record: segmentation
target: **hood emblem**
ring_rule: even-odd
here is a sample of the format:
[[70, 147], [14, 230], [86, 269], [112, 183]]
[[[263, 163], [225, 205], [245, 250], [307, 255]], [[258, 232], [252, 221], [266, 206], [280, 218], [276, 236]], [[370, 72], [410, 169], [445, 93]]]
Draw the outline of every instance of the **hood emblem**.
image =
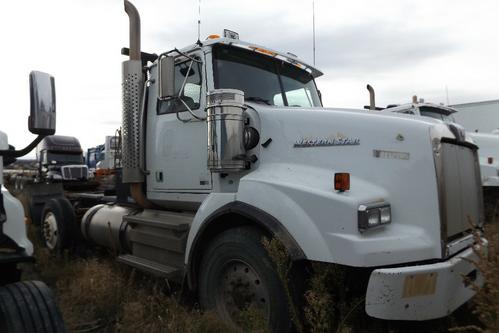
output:
[[328, 137], [306, 137], [299, 139], [294, 143], [293, 147], [296, 148], [322, 147], [333, 146], [343, 146], [356, 145], [360, 145], [360, 139], [355, 137], [347, 137], [340, 133], [339, 133], [334, 136], [332, 135]]

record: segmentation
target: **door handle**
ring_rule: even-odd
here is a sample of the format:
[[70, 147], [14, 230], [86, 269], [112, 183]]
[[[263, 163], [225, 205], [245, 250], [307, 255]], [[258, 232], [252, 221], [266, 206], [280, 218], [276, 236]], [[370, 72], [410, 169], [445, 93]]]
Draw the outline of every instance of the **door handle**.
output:
[[155, 174], [156, 182], [163, 182], [163, 172], [161, 171], [156, 171]]

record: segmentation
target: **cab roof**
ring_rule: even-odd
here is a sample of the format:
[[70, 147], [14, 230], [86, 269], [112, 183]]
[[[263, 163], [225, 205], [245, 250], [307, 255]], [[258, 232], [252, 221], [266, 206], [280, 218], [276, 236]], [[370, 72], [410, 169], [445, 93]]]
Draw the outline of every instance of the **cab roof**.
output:
[[433, 103], [409, 103], [401, 105], [394, 107], [390, 107], [383, 110], [383, 111], [390, 112], [401, 112], [405, 110], [411, 109], [422, 108], [429, 108], [436, 109], [437, 112], [448, 115], [452, 114], [457, 112], [457, 110], [451, 107]]
[[249, 50], [268, 56], [282, 60], [294, 65], [297, 67], [307, 71], [315, 78], [323, 75], [323, 72], [322, 72], [313, 66], [300, 59], [295, 55], [291, 53], [285, 53], [268, 48], [254, 43], [250, 43], [237, 39], [222, 37], [217, 38], [211, 38], [201, 42], [202, 45], [197, 44], [193, 44], [182, 49], [180, 51], [187, 53], [194, 49], [206, 46], [213, 46], [219, 44], [237, 47]]

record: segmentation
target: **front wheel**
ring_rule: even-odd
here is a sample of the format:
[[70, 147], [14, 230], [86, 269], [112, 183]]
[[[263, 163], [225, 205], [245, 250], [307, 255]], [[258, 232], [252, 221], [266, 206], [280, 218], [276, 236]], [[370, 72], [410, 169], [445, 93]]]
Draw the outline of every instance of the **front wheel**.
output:
[[19, 282], [0, 287], [0, 332], [11, 333], [29, 333], [33, 332], [48, 333], [61, 333], [66, 332], [61, 314], [58, 308], [51, 290], [43, 283], [39, 281], [26, 281], [24, 282]]
[[230, 229], [217, 236], [210, 244], [203, 257], [200, 268], [199, 285], [199, 294], [200, 302], [203, 308], [215, 310], [222, 319], [234, 326], [242, 328], [244, 312], [255, 308], [273, 332], [288, 332], [291, 328], [291, 323], [287, 298], [283, 283], [279, 277], [272, 261], [262, 243], [263, 234], [257, 229], [250, 227], [239, 227], [241, 228]]

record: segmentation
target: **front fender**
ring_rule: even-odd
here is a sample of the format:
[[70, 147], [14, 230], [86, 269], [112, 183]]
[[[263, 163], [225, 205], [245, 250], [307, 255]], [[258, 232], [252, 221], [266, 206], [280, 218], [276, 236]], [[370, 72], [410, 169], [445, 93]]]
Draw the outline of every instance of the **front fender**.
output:
[[3, 226], [3, 230], [4, 234], [11, 238], [17, 245], [25, 250], [27, 255], [31, 256], [33, 253], [33, 246], [27, 237], [27, 230], [24, 215], [24, 210], [20, 201], [11, 195], [7, 189], [2, 184], [1, 189], [4, 202], [4, 206], [7, 219]]
[[403, 220], [397, 206], [392, 206], [392, 224], [361, 233], [358, 229], [358, 208], [360, 204], [379, 202], [390, 202], [394, 199], [384, 188], [359, 177], [351, 176], [351, 190], [346, 192], [336, 192], [333, 188], [333, 173], [329, 170], [302, 165], [284, 164], [274, 164], [263, 167], [241, 179], [236, 199], [268, 213], [276, 218], [289, 233], [303, 251], [307, 259], [358, 267], [370, 267], [422, 260], [438, 256], [438, 247], [434, 246], [431, 236], [421, 225], [413, 224]]

